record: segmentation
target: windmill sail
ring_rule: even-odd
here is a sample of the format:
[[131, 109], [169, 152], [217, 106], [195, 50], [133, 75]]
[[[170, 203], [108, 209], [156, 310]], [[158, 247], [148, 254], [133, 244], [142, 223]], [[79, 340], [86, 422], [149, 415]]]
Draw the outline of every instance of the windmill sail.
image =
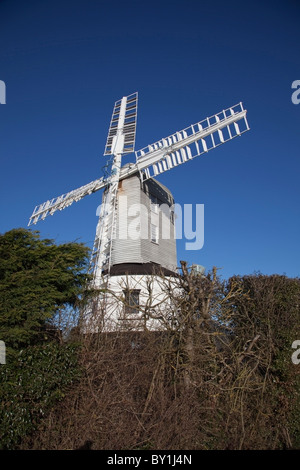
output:
[[115, 226], [115, 218], [117, 194], [120, 177], [122, 155], [134, 152], [137, 115], [137, 110], [138, 94], [134, 93], [116, 102], [114, 107], [108, 134], [104, 155], [112, 155], [113, 159], [111, 168], [111, 172], [108, 184], [105, 190], [98, 223], [96, 230], [96, 235], [93, 247], [90, 268], [93, 273], [94, 284], [99, 284], [104, 269], [109, 272], [111, 264], [111, 255], [113, 235]]
[[[127, 178], [139, 170], [144, 180], [150, 178], [188, 161], [240, 135], [249, 130], [249, 126], [246, 117], [247, 111], [243, 108], [244, 104], [240, 103], [205, 119], [187, 128], [135, 152], [136, 156], [136, 162], [120, 169], [120, 162], [113, 170], [112, 174], [107, 178], [100, 178], [67, 193], [36, 206], [30, 218], [28, 225], [34, 224], [59, 210], [62, 210], [86, 196], [103, 188], [108, 187], [113, 179], [116, 187], [117, 181]], [[116, 102], [106, 144], [105, 154], [110, 156], [113, 149], [113, 140], [115, 149], [120, 145], [116, 141], [116, 135], [124, 136], [124, 144], [123, 153], [129, 153], [134, 147], [134, 142], [136, 126], [137, 92], [123, 99], [123, 109], [121, 114], [121, 100]]]
[[113, 111], [107, 138], [105, 149], [104, 156], [111, 155], [118, 153], [126, 154], [134, 152], [137, 117], [138, 94], [137, 92], [125, 97], [120, 100], [116, 101]]
[[192, 159], [236, 137], [249, 130], [246, 114], [247, 112], [243, 107], [242, 102], [236, 105], [186, 128], [167, 137], [136, 152], [136, 160], [137, 166], [144, 180], [155, 176]]
[[44, 220], [47, 216], [52, 215], [58, 210], [62, 210], [70, 206], [74, 202], [78, 201], [87, 195], [91, 194], [103, 188], [108, 183], [102, 177], [87, 184], [69, 192], [58, 197], [54, 198], [36, 206], [29, 220], [28, 226], [35, 224], [40, 220]]

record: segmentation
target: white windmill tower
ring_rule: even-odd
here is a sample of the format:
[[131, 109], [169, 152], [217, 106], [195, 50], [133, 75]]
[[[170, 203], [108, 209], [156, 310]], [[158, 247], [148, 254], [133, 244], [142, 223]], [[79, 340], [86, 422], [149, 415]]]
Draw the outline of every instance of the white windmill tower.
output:
[[[141, 320], [140, 307], [149, 303], [149, 275], [153, 282], [151, 296], [155, 298], [156, 303], [161, 305], [162, 299], [155, 275], [159, 270], [170, 276], [175, 273], [177, 264], [173, 214], [172, 208], [174, 203], [172, 195], [168, 189], [153, 178], [158, 175], [190, 160], [240, 135], [249, 130], [246, 116], [247, 112], [240, 103], [188, 127], [135, 152], [136, 162], [121, 166], [123, 155], [134, 153], [137, 116], [138, 94], [134, 93], [117, 101], [114, 107], [105, 148], [104, 156], [110, 156], [108, 176], [97, 179], [79, 188], [36, 206], [30, 219], [28, 225], [35, 224], [57, 210], [61, 210], [78, 201], [88, 194], [104, 189], [91, 260], [91, 271], [93, 275], [93, 287], [100, 288], [106, 286], [112, 291], [125, 294], [125, 307], [112, 307], [110, 312], [108, 303], [105, 310], [104, 327], [111, 330], [130, 323], [133, 328], [138, 328]], [[96, 311], [96, 317], [100, 316], [100, 311]], [[170, 236], [165, 236], [166, 231]], [[150, 325], [152, 320], [148, 318]]]

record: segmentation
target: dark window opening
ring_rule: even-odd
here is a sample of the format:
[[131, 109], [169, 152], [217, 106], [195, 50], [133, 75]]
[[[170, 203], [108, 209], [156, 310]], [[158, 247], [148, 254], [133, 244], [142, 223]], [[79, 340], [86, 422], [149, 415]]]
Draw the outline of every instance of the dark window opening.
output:
[[151, 194], [150, 193], [151, 207], [151, 211], [152, 211], [156, 213], [158, 213], [159, 206], [159, 202], [157, 197]]
[[151, 241], [157, 244], [158, 244], [158, 227], [156, 225], [152, 224], [151, 225]]
[[126, 315], [135, 314], [139, 313], [139, 307], [140, 303], [139, 300], [140, 294], [140, 290], [136, 289], [127, 289], [122, 292], [124, 292], [125, 300], [124, 311]]

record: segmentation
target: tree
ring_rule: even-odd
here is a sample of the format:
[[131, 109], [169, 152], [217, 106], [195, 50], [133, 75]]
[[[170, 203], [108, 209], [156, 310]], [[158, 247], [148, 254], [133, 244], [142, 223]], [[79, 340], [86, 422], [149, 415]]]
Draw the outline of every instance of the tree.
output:
[[45, 327], [50, 320], [58, 311], [67, 307], [75, 307], [78, 303], [79, 299], [83, 292], [88, 278], [86, 271], [88, 259], [88, 248], [80, 243], [65, 243], [57, 246], [52, 239], [40, 239], [39, 232], [21, 228], [12, 230], [0, 236], [0, 339], [5, 341], [7, 348], [18, 349], [34, 344], [45, 337]]

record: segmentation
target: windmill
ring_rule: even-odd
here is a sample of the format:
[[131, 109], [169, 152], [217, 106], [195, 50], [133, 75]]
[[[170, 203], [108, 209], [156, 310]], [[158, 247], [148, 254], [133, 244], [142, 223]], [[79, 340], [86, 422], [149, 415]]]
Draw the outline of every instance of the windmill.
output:
[[[193, 159], [248, 131], [247, 113], [241, 102], [139, 150], [134, 151], [137, 119], [138, 94], [134, 93], [115, 102], [105, 147], [104, 156], [109, 157], [106, 166], [106, 175], [67, 193], [36, 206], [30, 218], [28, 225], [34, 224], [59, 210], [62, 210], [90, 194], [103, 189], [102, 201], [91, 258], [90, 270], [92, 274], [94, 287], [99, 288], [106, 282], [111, 281], [111, 288], [116, 288], [116, 281], [120, 282], [120, 276], [130, 275], [135, 284], [131, 289], [128, 301], [131, 306], [130, 313], [137, 312], [141, 290], [141, 280], [144, 274], [154, 274], [155, 268], [160, 267], [170, 274], [176, 269], [176, 243], [174, 235], [167, 240], [162, 239], [157, 220], [160, 204], [170, 207], [175, 203], [169, 190], [154, 179], [159, 175]], [[127, 221], [128, 213], [122, 206], [125, 200], [130, 205], [143, 202], [146, 209], [139, 214], [139, 224], [150, 225], [150, 233], [146, 229], [146, 236], [137, 238], [127, 237], [128, 226]], [[122, 166], [122, 155], [135, 153], [136, 161]], [[171, 211], [164, 218], [169, 220], [172, 215]], [[150, 209], [150, 216], [146, 212]]]

